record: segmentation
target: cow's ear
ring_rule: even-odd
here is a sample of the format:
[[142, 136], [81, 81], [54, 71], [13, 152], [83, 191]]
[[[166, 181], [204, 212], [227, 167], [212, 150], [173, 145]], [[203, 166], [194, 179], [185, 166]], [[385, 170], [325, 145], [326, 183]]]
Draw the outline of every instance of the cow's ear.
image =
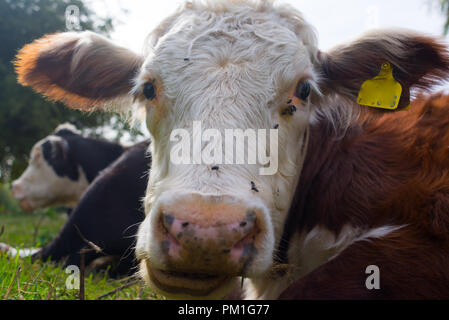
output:
[[36, 91], [55, 101], [62, 101], [70, 107], [85, 110], [91, 110], [96, 107], [100, 107], [128, 94], [133, 85], [133, 79], [142, 64], [142, 58], [129, 50], [115, 45], [105, 38], [94, 33], [86, 31], [79, 33], [61, 33], [45, 36], [23, 47], [18, 53], [15, 63], [18, 80], [22, 85], [33, 87]]
[[56, 136], [52, 136], [46, 140], [42, 145], [43, 154], [46, 160], [56, 160], [60, 163], [64, 163], [69, 155], [69, 147], [68, 142], [64, 139], [60, 137]]
[[53, 169], [58, 176], [66, 176], [75, 181], [78, 180], [79, 173], [78, 170], [78, 165], [74, 159], [69, 155], [70, 149], [68, 142], [64, 139], [56, 136], [52, 136], [42, 144], [42, 152], [45, 160]]
[[357, 98], [363, 83], [377, 76], [381, 72], [381, 67], [387, 63], [391, 64], [394, 79], [402, 85], [402, 94], [398, 106], [398, 110], [408, 107], [411, 99], [411, 90], [415, 88], [425, 90], [447, 79], [449, 74], [449, 54], [447, 46], [442, 41], [435, 38], [420, 35], [410, 31], [377, 31], [366, 34], [359, 39], [348, 44], [339, 46], [326, 53], [321, 53], [319, 59], [322, 80], [321, 88], [324, 93], [334, 93], [343, 95], [357, 103]]

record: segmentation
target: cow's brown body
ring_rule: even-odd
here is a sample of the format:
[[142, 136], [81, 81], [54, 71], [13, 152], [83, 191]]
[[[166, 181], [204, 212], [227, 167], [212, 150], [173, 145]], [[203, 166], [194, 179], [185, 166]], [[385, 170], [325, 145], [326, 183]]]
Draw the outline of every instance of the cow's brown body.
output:
[[[309, 149], [303, 173], [296, 194], [284, 232], [284, 247], [294, 231], [309, 231], [318, 226], [322, 226], [338, 234], [346, 224], [366, 229], [392, 225], [403, 227], [383, 238], [356, 242], [335, 258], [291, 286], [281, 297], [288, 299], [359, 299], [369, 298], [390, 299], [449, 298], [449, 96], [438, 94], [429, 99], [421, 98], [415, 101], [411, 110], [377, 117], [368, 117], [356, 122], [344, 133], [335, 131], [329, 124], [321, 122], [311, 128]], [[380, 290], [367, 290], [365, 283], [368, 276], [365, 271], [369, 265], [377, 265], [380, 270]]]

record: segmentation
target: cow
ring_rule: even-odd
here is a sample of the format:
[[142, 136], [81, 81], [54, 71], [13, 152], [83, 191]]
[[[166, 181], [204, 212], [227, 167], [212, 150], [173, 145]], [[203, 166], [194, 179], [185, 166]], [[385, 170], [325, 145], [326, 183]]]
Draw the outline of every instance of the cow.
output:
[[[140, 261], [140, 273], [147, 283], [158, 292], [171, 298], [223, 298], [235, 285], [235, 279], [242, 277], [244, 299], [307, 298], [449, 298], [447, 227], [448, 223], [446, 157], [449, 151], [443, 109], [437, 118], [407, 109], [417, 90], [426, 91], [446, 78], [449, 72], [449, 52], [443, 40], [406, 30], [376, 30], [326, 52], [319, 51], [315, 30], [294, 7], [269, 1], [220, 1], [188, 1], [160, 24], [146, 39], [144, 53], [137, 54], [91, 32], [61, 33], [45, 36], [23, 47], [15, 59], [18, 81], [53, 100], [61, 101], [70, 107], [88, 111], [96, 109], [145, 111], [147, 126], [151, 135], [152, 168], [143, 204], [146, 216], [137, 233], [136, 255]], [[239, 164], [240, 155], [202, 160], [203, 150], [227, 149], [217, 132], [223, 136], [230, 130], [270, 134], [270, 143], [245, 144], [249, 150], [246, 160]], [[391, 71], [386, 90], [372, 92], [373, 108], [359, 105], [358, 95], [364, 83], [378, 75], [384, 68]], [[249, 162], [249, 151], [256, 146], [267, 153], [266, 145], [279, 154], [272, 161]], [[366, 271], [376, 267], [381, 271], [382, 287], [377, 291], [365, 283]], [[186, 131], [194, 142], [192, 155], [178, 146]], [[389, 109], [374, 108], [379, 95], [387, 92]], [[198, 134], [198, 122], [210, 140]], [[371, 117], [379, 119], [374, 124], [360, 121]]]
[[29, 165], [20, 177], [12, 183], [12, 196], [17, 199], [22, 210], [29, 212], [52, 206], [62, 206], [73, 208], [78, 202], [89, 185], [99, 173], [113, 162], [124, 152], [125, 148], [119, 144], [98, 139], [83, 137], [76, 127], [68, 123], [57, 126], [53, 133], [38, 142], [33, 146], [30, 156]]
[[147, 152], [149, 144], [148, 140], [128, 147], [118, 159], [100, 173], [90, 185], [59, 233], [50, 243], [40, 249], [16, 249], [4, 244], [0, 244], [0, 250], [14, 256], [18, 253], [22, 257], [31, 255], [32, 260], [40, 260], [58, 262], [64, 266], [73, 265], [80, 266], [80, 253], [83, 248], [89, 250], [85, 254], [85, 265], [90, 266], [89, 271], [112, 264], [109, 274], [113, 276], [119, 276], [133, 274], [136, 270], [136, 259], [132, 250], [135, 245], [135, 237], [138, 227], [144, 218], [144, 213], [141, 200], [145, 194], [149, 169], [151, 164], [151, 156]]

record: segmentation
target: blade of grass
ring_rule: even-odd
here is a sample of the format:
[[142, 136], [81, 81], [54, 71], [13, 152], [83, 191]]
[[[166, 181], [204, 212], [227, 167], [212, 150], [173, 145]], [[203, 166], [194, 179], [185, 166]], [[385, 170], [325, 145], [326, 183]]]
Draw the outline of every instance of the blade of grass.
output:
[[4, 297], [3, 300], [7, 300], [9, 296], [13, 286], [20, 273], [21, 269], [21, 265], [16, 268], [15, 274], [12, 280]]
[[139, 280], [134, 280], [113, 290], [110, 291], [97, 297], [98, 300], [110, 295], [118, 293], [120, 291], [135, 285], [139, 283], [141, 281]]

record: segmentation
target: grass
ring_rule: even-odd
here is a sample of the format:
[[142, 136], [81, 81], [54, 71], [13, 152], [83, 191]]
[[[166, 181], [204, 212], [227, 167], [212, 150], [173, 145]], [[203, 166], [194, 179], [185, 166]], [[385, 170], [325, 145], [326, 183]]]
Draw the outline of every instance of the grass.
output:
[[24, 248], [44, 245], [50, 242], [58, 232], [67, 219], [66, 215], [51, 209], [45, 211], [41, 211], [31, 214], [19, 212], [8, 213], [0, 211], [0, 226], [4, 225], [4, 232], [0, 238], [0, 242], [7, 243], [15, 247], [19, 247]]
[[[13, 258], [2, 255], [0, 258], [0, 298], [10, 300], [75, 300], [79, 299], [79, 290], [67, 288], [66, 283], [68, 276], [64, 269], [57, 265], [45, 262], [31, 262], [30, 258]], [[106, 293], [112, 292], [117, 289], [130, 282], [129, 277], [121, 280], [111, 279], [104, 273], [91, 273], [85, 277], [85, 300], [99, 299]], [[106, 300], [123, 300], [154, 299], [158, 298], [149, 290], [138, 283], [127, 288], [120, 290], [100, 299]]]
[[[66, 287], [66, 282], [71, 273], [66, 271], [62, 266], [51, 262], [38, 261], [32, 262], [30, 257], [25, 258], [13, 257], [0, 253], [0, 299], [17, 300], [70, 300], [79, 299], [79, 290]], [[56, 235], [67, 219], [66, 214], [50, 209], [32, 214], [24, 213], [9, 203], [7, 207], [0, 202], [0, 238], [0, 242], [6, 243], [17, 248], [40, 247], [50, 242]], [[161, 299], [144, 286], [134, 278], [115, 279], [109, 278], [106, 272], [98, 272], [85, 275], [85, 299], [98, 299], [106, 293], [111, 293], [100, 299], [112, 300]], [[131, 282], [135, 284], [126, 287]], [[2, 234], [2, 225], [4, 229]]]

